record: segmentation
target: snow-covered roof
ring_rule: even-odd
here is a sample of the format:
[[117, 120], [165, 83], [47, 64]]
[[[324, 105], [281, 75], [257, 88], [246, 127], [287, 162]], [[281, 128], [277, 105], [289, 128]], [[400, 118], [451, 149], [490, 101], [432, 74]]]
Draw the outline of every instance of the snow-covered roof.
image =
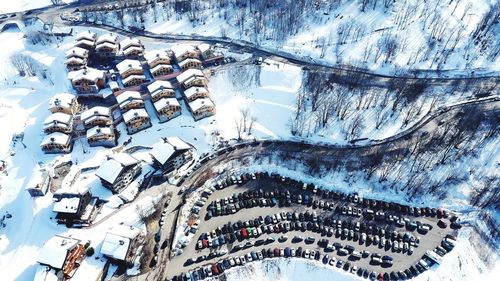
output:
[[169, 60], [170, 59], [168, 55], [165, 51], [160, 51], [157, 50], [153, 51], [149, 51], [144, 54], [145, 59], [147, 60], [148, 64], [150, 64], [158, 59], [165, 59]]
[[56, 123], [58, 123], [69, 124], [71, 120], [72, 116], [72, 115], [60, 112], [56, 112], [47, 117], [44, 122], [44, 126], [49, 125]]
[[154, 106], [157, 111], [159, 111], [168, 106], [172, 105], [177, 106], [181, 106], [176, 98], [162, 98], [160, 99], [154, 103]]
[[104, 42], [108, 42], [113, 43], [118, 42], [118, 36], [116, 34], [110, 33], [106, 33], [101, 35], [97, 38], [96, 44], [99, 44]]
[[141, 108], [139, 109], [133, 109], [126, 111], [128, 112], [123, 113], [123, 118], [126, 123], [136, 117], [145, 117], [149, 118], [149, 116], [146, 111], [145, 109]]
[[135, 51], [142, 52], [144, 49], [141, 47], [140, 47], [133, 46], [129, 47], [124, 50], [123, 49], [123, 54], [125, 55], [129, 55], [131, 53]]
[[118, 89], [120, 88], [117, 82], [115, 81], [111, 81], [108, 83], [109, 87], [113, 90], [114, 89]]
[[206, 43], [203, 43], [197, 46], [197, 48], [202, 52], [204, 52], [210, 49], [211, 47], [210, 45]]
[[83, 59], [76, 57], [71, 57], [66, 60], [65, 64], [76, 64], [74, 63], [79, 64], [85, 64], [85, 61]]
[[120, 42], [120, 45], [123, 50], [130, 46], [142, 46], [141, 42], [139, 39], [135, 38], [132, 38], [128, 37], [126, 38]]
[[55, 107], [62, 107], [71, 108], [75, 97], [74, 95], [67, 93], [61, 93], [54, 95], [49, 101], [49, 109], [51, 109]]
[[204, 87], [199, 87], [193, 86], [195, 87], [191, 87], [185, 90], [184, 89], [184, 94], [188, 99], [193, 96], [200, 93], [204, 93], [208, 94], [208, 90]]
[[74, 57], [74, 56], [83, 58], [88, 56], [88, 50], [85, 49], [80, 47], [74, 47], [67, 51], [66, 52], [66, 58]]
[[103, 242], [100, 253], [112, 258], [119, 260], [125, 260], [130, 247], [131, 241], [141, 234], [142, 230], [138, 228], [131, 226], [121, 225], [117, 225], [112, 228], [106, 235]]
[[81, 113], [81, 120], [85, 121], [84, 122], [88, 119], [95, 116], [102, 116], [111, 117], [111, 112], [110, 108], [101, 106], [95, 106]]
[[62, 269], [67, 257], [68, 251], [72, 250], [76, 246], [81, 242], [78, 240], [73, 238], [56, 235], [48, 240], [44, 245], [40, 251], [37, 261], [41, 264], [47, 265], [57, 269]]
[[187, 143], [180, 138], [175, 136], [173, 137], [167, 137], [167, 142], [168, 142], [178, 150], [190, 149], [193, 147]]
[[174, 68], [170, 65], [166, 64], [159, 64], [154, 67], [150, 69], [151, 73], [155, 73], [156, 71], [160, 69], [165, 68], [173, 69]]
[[126, 59], [116, 65], [117, 68], [120, 74], [121, 74], [131, 69], [138, 69], [142, 71], [142, 67], [140, 61], [136, 60], [128, 59]]
[[59, 132], [54, 132], [44, 137], [44, 138], [41, 143], [41, 146], [47, 145], [51, 143], [57, 143], [55, 144], [65, 145], [69, 143], [70, 137], [69, 135]]
[[201, 64], [201, 61], [197, 59], [189, 58], [185, 60], [184, 60], [179, 63], [178, 64], [180, 68], [181, 66], [181, 68], [185, 65], [191, 62], [197, 63]]
[[148, 92], [151, 94], [159, 90], [168, 89], [173, 89], [173, 88], [172, 84], [168, 81], [157, 80], [147, 86]]
[[54, 202], [53, 211], [59, 213], [69, 213], [74, 214], [78, 212], [78, 208], [81, 200], [79, 196], [76, 196], [72, 197], [65, 197], [56, 202]]
[[173, 46], [172, 45], [171, 49], [175, 56], [178, 57], [183, 54], [187, 52], [194, 52], [196, 51], [194, 46], [189, 44], [178, 44]]
[[182, 150], [191, 149], [191, 146], [178, 137], [170, 137], [165, 140], [162, 140], [154, 144], [150, 153], [152, 157], [162, 164], [169, 160], [173, 154], [177, 151]]
[[126, 91], [120, 94], [121, 95], [116, 96], [116, 99], [119, 105], [120, 105], [126, 101], [135, 100], [142, 100], [141, 94], [137, 91]]
[[146, 80], [146, 77], [143, 75], [131, 75], [129, 76], [128, 76], [124, 79], [122, 80], [123, 84], [128, 84], [131, 80], [136, 79]]
[[86, 79], [94, 82], [99, 79], [104, 79], [104, 71], [95, 69], [93, 68], [88, 67], [86, 68], [69, 72], [68, 75], [68, 79], [72, 81], [77, 81], [82, 79]]
[[76, 41], [80, 41], [82, 39], [91, 40], [91, 41], [95, 40], [96, 36], [96, 33], [92, 32], [89, 29], [88, 31], [84, 31], [77, 34], [75, 38]]
[[215, 106], [211, 99], [209, 98], [199, 98], [189, 103], [189, 107], [190, 107], [192, 111], [196, 111], [200, 109], [205, 106]]
[[96, 172], [96, 176], [110, 183], [114, 183], [116, 179], [120, 174], [123, 168], [139, 163], [140, 162], [129, 154], [125, 153], [119, 153], [111, 156], [111, 158], [105, 161], [99, 168]]
[[178, 75], [177, 78], [178, 82], [181, 83], [185, 82], [188, 79], [193, 76], [203, 76], [204, 78], [204, 75], [202, 71], [198, 69], [187, 69], [187, 70]]
[[95, 41], [94, 40], [84, 39], [79, 39], [81, 40], [77, 40], [79, 41], [74, 44], [77, 45], [82, 45], [80, 44], [86, 45], [90, 47], [93, 47], [95, 43]]
[[97, 126], [90, 128], [86, 133], [87, 138], [96, 137], [94, 136], [103, 135], [113, 135], [113, 129], [112, 131], [111, 127], [102, 127]]
[[103, 48], [116, 49], [117, 47], [117, 45], [112, 43], [106, 42], [102, 42], [104, 43], [100, 43], [95, 47], [96, 51], [98, 51]]

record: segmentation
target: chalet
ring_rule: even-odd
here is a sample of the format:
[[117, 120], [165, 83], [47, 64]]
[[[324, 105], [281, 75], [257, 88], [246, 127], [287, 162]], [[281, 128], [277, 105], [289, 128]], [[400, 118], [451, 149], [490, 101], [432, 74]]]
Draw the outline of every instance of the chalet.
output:
[[37, 260], [39, 267], [36, 271], [34, 281], [49, 280], [69, 280], [74, 275], [83, 259], [84, 259], [84, 252], [85, 248], [83, 243], [79, 240], [74, 238], [57, 235], [46, 241], [39, 253]]
[[194, 46], [187, 44], [177, 44], [179, 45], [174, 45], [171, 49], [177, 62], [179, 63], [189, 58], [195, 59], [199, 58], [199, 54], [197, 50], [196, 50]]
[[68, 78], [71, 82], [74, 88], [79, 96], [96, 96], [100, 89], [104, 88], [106, 84], [104, 71], [99, 70], [87, 67], [76, 71], [72, 71], [68, 73]]
[[115, 226], [109, 231], [107, 233], [103, 241], [100, 252], [101, 254], [114, 261], [123, 262], [128, 265], [132, 265], [134, 260], [140, 253], [138, 252], [145, 239], [144, 232], [139, 228], [138, 228], [121, 224]]
[[107, 147], [111, 147], [116, 146], [116, 140], [114, 130], [112, 126], [108, 127], [102, 127], [96, 126], [87, 130], [86, 134], [88, 142], [91, 147], [100, 146]]
[[148, 114], [145, 109], [141, 108], [142, 109], [133, 109], [126, 111], [128, 112], [123, 113], [123, 118], [126, 125], [128, 134], [133, 134], [139, 131], [143, 130], [152, 126], [150, 118]]
[[181, 113], [181, 108], [179, 103], [176, 98], [162, 98], [155, 102], [154, 101], [154, 106], [156, 110], [158, 118], [160, 123], [168, 121], [180, 115]]
[[139, 85], [145, 82], [146, 82], [146, 77], [143, 75], [131, 75], [121, 81], [125, 87], [130, 87]]
[[156, 77], [173, 73], [174, 71], [173, 67], [171, 65], [165, 64], [159, 64], [152, 68], [150, 68], [151, 75], [155, 77]]
[[96, 212], [97, 197], [93, 197], [88, 187], [80, 188], [79, 189], [72, 187], [62, 188], [56, 191], [53, 195], [53, 202], [54, 200], [53, 210], [56, 214], [57, 222], [71, 226], [75, 223], [80, 224], [90, 224]]
[[171, 83], [167, 81], [163, 81], [157, 80], [147, 86], [148, 92], [150, 93], [152, 101], [155, 102], [162, 98], [175, 98], [176, 94]]
[[141, 63], [137, 60], [125, 59], [116, 65], [118, 71], [123, 80], [124, 79], [131, 75], [143, 75], [143, 69]]
[[95, 106], [81, 113], [81, 119], [86, 129], [96, 126], [109, 126], [113, 124], [113, 119], [111, 111], [111, 109], [107, 107], [99, 106]]
[[197, 46], [197, 50], [199, 51], [200, 55], [201, 58], [205, 60], [210, 58], [213, 57], [213, 50], [209, 44], [203, 43]]
[[69, 134], [73, 131], [73, 119], [72, 115], [60, 112], [56, 112], [47, 117], [44, 122], [44, 127], [43, 129], [46, 134], [49, 134], [55, 132], [59, 132]]
[[135, 109], [144, 108], [144, 102], [142, 97], [140, 93], [136, 91], [126, 91], [116, 96], [116, 98], [117, 102], [121, 111], [125, 112], [131, 109]]
[[186, 163], [193, 159], [193, 147], [181, 139], [177, 137], [168, 137], [159, 142], [154, 145], [150, 153], [152, 157], [153, 161], [153, 166], [158, 169], [162, 170], [164, 174], [175, 174], [178, 169]]
[[214, 115], [216, 111], [214, 103], [212, 102], [210, 98], [200, 98], [188, 103], [188, 107], [194, 119], [197, 121], [210, 116]]
[[119, 192], [128, 186], [141, 172], [141, 166], [139, 161], [130, 155], [126, 153], [119, 153], [113, 155], [106, 160], [99, 168], [96, 173], [96, 176], [100, 178], [102, 185], [109, 189], [115, 193]]
[[197, 59], [189, 58], [178, 63], [178, 64], [182, 71], [184, 71], [188, 69], [201, 69], [202, 65], [201, 61]]
[[148, 51], [150, 52], [146, 52], [144, 56], [150, 68], [154, 68], [155, 66], [163, 64], [165, 65], [169, 65], [171, 64], [171, 60], [169, 56], [166, 52], [158, 51]]
[[76, 98], [74, 95], [66, 93], [61, 93], [53, 96], [49, 101], [49, 108], [47, 109], [53, 113], [62, 112], [60, 113], [71, 114], [75, 114], [78, 110], [78, 103]]
[[184, 96], [188, 102], [191, 102], [199, 98], [208, 98], [209, 96], [209, 94], [208, 90], [204, 87], [193, 86], [185, 90], [184, 91]]
[[66, 52], [66, 65], [68, 70], [71, 71], [80, 69], [86, 66], [88, 61], [89, 51], [86, 49], [78, 47], [74, 47]]
[[120, 42], [121, 51], [125, 57], [139, 57], [144, 55], [144, 47], [140, 40], [139, 40], [135, 38], [126, 38]]
[[201, 86], [199, 87], [205, 86], [209, 83], [207, 79], [201, 70], [197, 69], [188, 69], [182, 73], [177, 76], [177, 81], [182, 85], [184, 89], [186, 89], [193, 86]]
[[76, 44], [75, 42], [75, 47], [78, 47], [90, 50], [94, 49], [95, 45], [95, 41], [97, 37], [96, 33], [89, 31], [85, 31], [77, 34], [75, 38]]
[[58, 132], [54, 132], [44, 137], [44, 138], [41, 143], [41, 150], [48, 154], [59, 153], [68, 153], [70, 152], [72, 148], [72, 144], [70, 135]]
[[110, 33], [107, 33], [102, 35], [97, 38], [95, 50], [98, 55], [105, 58], [110, 58], [115, 57], [119, 50], [119, 47], [118, 36], [114, 34]]
[[28, 183], [25, 188], [29, 193], [32, 197], [40, 196], [44, 196], [47, 192], [49, 188], [51, 182], [51, 178], [49, 173], [47, 170], [43, 169], [38, 169], [33, 175]]

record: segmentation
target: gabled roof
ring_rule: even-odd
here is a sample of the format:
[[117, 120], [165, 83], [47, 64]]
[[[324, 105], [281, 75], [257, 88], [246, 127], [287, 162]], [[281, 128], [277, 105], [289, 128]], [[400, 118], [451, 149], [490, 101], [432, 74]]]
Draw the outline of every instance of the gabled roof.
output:
[[126, 78], [122, 80], [123, 85], [124, 84], [128, 84], [131, 80], [136, 79], [146, 80], [146, 77], [143, 75], [138, 75], [134, 74], [134, 75], [127, 76]]
[[89, 41], [94, 41], [96, 37], [96, 33], [89, 31], [83, 31], [79, 33], [75, 36], [75, 40], [78, 41], [80, 41], [82, 39], [91, 40]]
[[166, 163], [176, 152], [180, 152], [192, 148], [189, 144], [186, 143], [181, 139], [177, 137], [169, 137], [154, 144], [152, 149], [150, 153], [152, 157], [162, 165]]
[[90, 128], [86, 133], [87, 138], [89, 138], [101, 135], [114, 135], [114, 133], [111, 127], [102, 127], [97, 126]]
[[46, 144], [54, 143], [62, 145], [65, 145], [69, 143], [70, 137], [69, 135], [59, 132], [54, 132], [44, 137], [44, 138], [41, 143], [41, 146], [48, 145]]
[[54, 202], [53, 211], [59, 213], [64, 213], [75, 214], [79, 211], [78, 210], [80, 204], [80, 200], [81, 200], [80, 196], [75, 196], [71, 197], [65, 197], [56, 202]]
[[86, 68], [69, 72], [68, 75], [68, 79], [72, 81], [77, 81], [83, 79], [85, 79], [96, 82], [99, 79], [104, 79], [104, 71], [95, 69], [93, 68], [88, 67]]
[[81, 113], [81, 120], [85, 121], [84, 122], [88, 119], [95, 116], [102, 116], [111, 117], [111, 112], [110, 108], [101, 106], [95, 106]]
[[120, 105], [125, 102], [131, 100], [143, 100], [141, 94], [137, 91], [126, 91], [116, 96], [117, 103]]
[[67, 93], [60, 93], [55, 95], [50, 99], [49, 104], [49, 109], [56, 107], [62, 107], [71, 108], [72, 105], [75, 98], [75, 96], [71, 94]]
[[141, 108], [139, 109], [133, 109], [126, 111], [128, 112], [123, 113], [123, 118], [125, 122], [127, 122], [137, 117], [145, 117], [149, 118], [149, 116], [146, 111], [145, 109]]
[[190, 107], [192, 111], [196, 111], [206, 106], [211, 106], [211, 107], [215, 106], [211, 99], [209, 98], [199, 98], [189, 103], [189, 107]]
[[117, 68], [120, 74], [121, 74], [131, 69], [138, 69], [142, 71], [143, 71], [140, 61], [136, 60], [126, 59], [116, 65]]
[[204, 52], [210, 49], [211, 47], [210, 45], [206, 43], [203, 43], [197, 46], [198, 50], [201, 50], [199, 51]]
[[81, 242], [78, 240], [73, 238], [56, 235], [47, 241], [42, 248], [37, 259], [38, 263], [50, 266], [56, 269], [62, 269], [67, 257], [69, 251], [70, 251]]
[[67, 51], [66, 52], [66, 58], [74, 57], [76, 57], [74, 56], [83, 58], [88, 56], [88, 50], [85, 49], [80, 47], [74, 47]]
[[155, 73], [156, 71], [160, 69], [165, 68], [173, 69], [173, 67], [171, 65], [167, 64], [159, 64], [154, 67], [150, 69], [151, 73]]
[[177, 78], [178, 82], [181, 83], [185, 82], [185, 81], [193, 76], [201, 76], [205, 77], [202, 71], [198, 69], [187, 69], [187, 70], [178, 75]]
[[174, 146], [176, 150], [182, 150], [191, 149], [192, 147], [192, 146], [181, 139], [181, 138], [175, 136], [173, 137], [167, 137], [167, 142]]
[[141, 234], [142, 230], [138, 228], [131, 226], [121, 225], [117, 225], [112, 228], [106, 235], [103, 242], [100, 253], [112, 258], [119, 260], [125, 260], [130, 247], [131, 241]]
[[86, 64], [85, 63], [84, 59], [77, 57], [71, 57], [67, 59], [65, 63], [65, 64], [69, 65], [67, 64], [72, 64], [76, 63], [82, 65]]
[[95, 45], [95, 41], [87, 39], [82, 39], [78, 40], [75, 44], [75, 46], [83, 44], [84, 45], [88, 45], [86, 46], [93, 47]]
[[124, 50], [131, 46], [135, 46], [142, 47], [141, 41], [139, 39], [135, 38], [132, 38], [128, 37], [126, 38], [120, 42], [120, 47], [121, 45], [122, 50]]
[[165, 59], [170, 60], [170, 58], [166, 52], [164, 51], [160, 51], [157, 50], [153, 51], [149, 51], [144, 54], [145, 59], [147, 60], [148, 64], [150, 64], [159, 59]]
[[193, 96], [200, 93], [203, 94], [208, 94], [208, 90], [204, 87], [198, 87], [194, 86], [189, 88], [185, 90], [184, 89], [184, 94], [188, 99]]
[[60, 112], [57, 112], [50, 115], [45, 119], [44, 124], [44, 125], [48, 125], [56, 123], [68, 124], [71, 122], [72, 116], [72, 115]]
[[141, 47], [132, 46], [130, 47], [129, 47], [122, 51], [124, 55], [128, 55], [133, 52], [135, 51], [142, 52], [145, 50]]
[[123, 169], [132, 165], [136, 165], [140, 162], [129, 154], [125, 153], [119, 153], [113, 155], [107, 160], [102, 164], [96, 172], [96, 176], [110, 183], [114, 183], [118, 176], [119, 176]]
[[98, 43], [100, 44], [96, 45], [96, 51], [98, 51], [103, 48], [116, 49], [117, 47], [117, 45], [112, 43], [106, 42], [102, 42], [104, 43]]
[[194, 52], [196, 51], [194, 46], [189, 44], [178, 44], [173, 46], [172, 45], [171, 49], [175, 56], [178, 57], [183, 54], [187, 52]]
[[159, 90], [168, 89], [172, 89], [173, 91], [173, 87], [172, 85], [169, 81], [155, 80], [155, 81], [147, 86], [148, 92], [151, 94]]
[[177, 106], [181, 106], [176, 98], [162, 98], [160, 99], [154, 103], [154, 106], [155, 108], [158, 112], [164, 108], [171, 105]]
[[117, 43], [118, 41], [118, 37], [116, 34], [110, 33], [106, 33], [101, 35], [97, 38], [96, 44], [99, 44], [104, 42]]
[[179, 67], [181, 67], [181, 68], [185, 65], [191, 62], [197, 63], [201, 64], [201, 61], [197, 59], [189, 58], [187, 59], [182, 61], [178, 63]]

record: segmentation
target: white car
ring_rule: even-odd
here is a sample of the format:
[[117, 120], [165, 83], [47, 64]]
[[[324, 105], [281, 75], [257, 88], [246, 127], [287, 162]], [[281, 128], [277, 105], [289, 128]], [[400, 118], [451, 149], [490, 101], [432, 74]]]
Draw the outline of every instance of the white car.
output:
[[310, 252], [307, 248], [304, 252], [304, 258], [309, 259], [310, 257]]
[[313, 250], [311, 250], [311, 253], [309, 258], [311, 259], [315, 259], [314, 258], [316, 254], [317, 253]]
[[240, 257], [241, 265], [245, 265], [246, 263], [246, 261], [245, 256], [242, 256]]

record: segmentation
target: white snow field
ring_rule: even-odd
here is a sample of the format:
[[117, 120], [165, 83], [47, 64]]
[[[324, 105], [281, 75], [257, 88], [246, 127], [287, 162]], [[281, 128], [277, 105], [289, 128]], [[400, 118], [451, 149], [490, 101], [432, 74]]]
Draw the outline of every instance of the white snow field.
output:
[[[50, 6], [54, 4], [52, 0], [14, 0], [10, 1], [4, 0], [0, 5], [0, 14], [3, 13], [21, 12], [22, 11], [40, 8]], [[78, 1], [79, 0], [60, 0], [59, 3], [66, 3], [66, 4]]]

